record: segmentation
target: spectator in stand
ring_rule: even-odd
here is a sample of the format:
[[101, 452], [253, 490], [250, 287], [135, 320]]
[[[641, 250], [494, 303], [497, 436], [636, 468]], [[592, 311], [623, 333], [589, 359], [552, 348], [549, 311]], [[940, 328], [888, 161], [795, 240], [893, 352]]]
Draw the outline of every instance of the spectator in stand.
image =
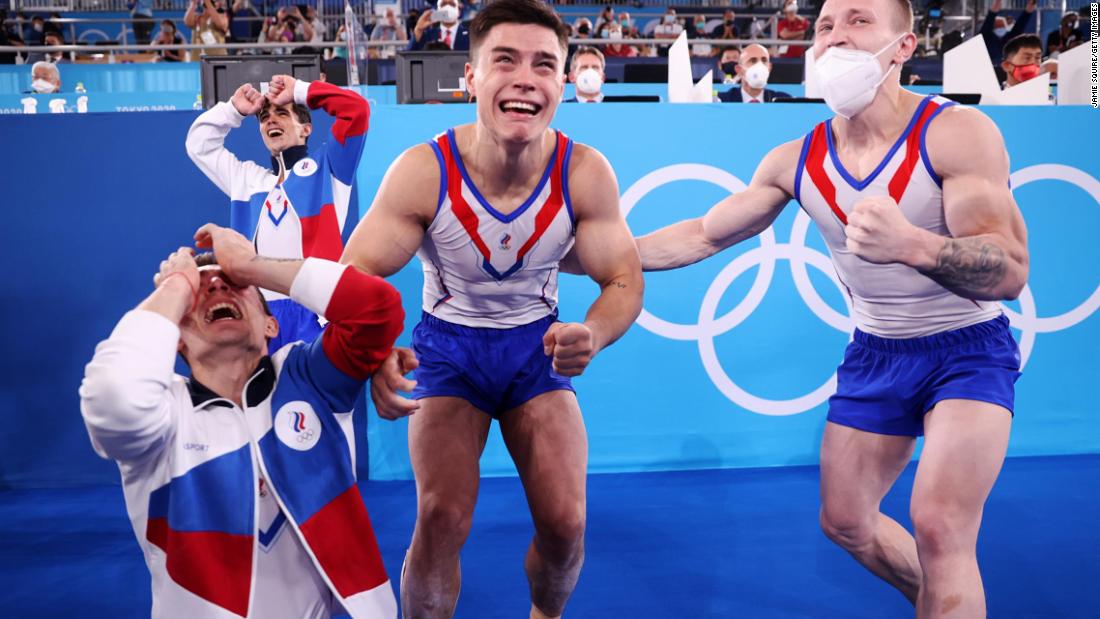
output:
[[724, 84], [735, 84], [740, 82], [740, 75], [737, 69], [741, 54], [741, 49], [737, 47], [727, 47], [723, 49], [718, 61], [718, 70], [717, 77]]
[[591, 20], [586, 17], [581, 17], [574, 22], [574, 36], [577, 38], [593, 38], [594, 31]]
[[[1002, 0], [994, 0], [981, 28], [981, 32], [994, 67], [1000, 65], [1003, 58], [1002, 52], [1007, 42], [1024, 33], [1028, 28], [1033, 14], [1036, 9], [1036, 0], [1029, 0], [1026, 6], [1010, 29], [1006, 18], [998, 15], [1002, 6]], [[1005, 76], [1000, 76], [1003, 81]]]
[[729, 39], [737, 39], [741, 38], [740, 32], [736, 24], [736, 17], [735, 12], [731, 9], [727, 9], [724, 14], [722, 25], [712, 32], [712, 38]]
[[598, 17], [595, 23], [595, 28], [598, 32], [605, 24], [609, 24], [616, 21], [614, 10], [610, 5], [606, 5]]
[[370, 41], [392, 41], [402, 43], [393, 47], [369, 48], [369, 55], [373, 58], [390, 58], [395, 56], [397, 49], [407, 47], [408, 35], [404, 28], [404, 24], [399, 22], [393, 9], [386, 8], [384, 15], [378, 20], [370, 36]]
[[623, 29], [619, 22], [613, 22], [607, 27], [608, 39], [614, 42], [604, 47], [604, 55], [610, 57], [633, 58], [639, 55], [637, 48], [631, 45], [625, 45], [621, 43], [626, 37]]
[[130, 0], [127, 4], [127, 8], [130, 9], [130, 18], [134, 31], [134, 42], [140, 45], [144, 45], [150, 41], [150, 35], [153, 31], [153, 0]]
[[[784, 17], [778, 21], [778, 34], [780, 39], [792, 41], [801, 41], [806, 40], [810, 25], [809, 20], [798, 14], [798, 6], [796, 0], [791, 0], [784, 6]], [[786, 58], [799, 58], [804, 56], [807, 47], [799, 45], [788, 45], [786, 51], [779, 56]]]
[[636, 27], [629, 13], [627, 12], [620, 12], [617, 17], [617, 20], [622, 28], [625, 36], [635, 38], [638, 36]]
[[[168, 19], [162, 20], [160, 29], [157, 35], [152, 42], [152, 45], [170, 45], [185, 44], [186, 42], [182, 35], [178, 32], [173, 21]], [[184, 50], [178, 49], [173, 50], [161, 50], [156, 52], [158, 61], [167, 62], [179, 62], [184, 60]]]
[[[653, 38], [660, 39], [675, 40], [683, 32], [684, 28], [680, 23], [674, 8], [669, 7], [664, 15], [662, 16], [661, 23], [656, 26], [653, 33]], [[657, 49], [657, 55], [662, 56], [667, 56], [669, 47], [667, 44], [660, 44]]]
[[[700, 14], [696, 16], [692, 22], [692, 27], [688, 37], [695, 39], [705, 39], [710, 38], [707, 27], [706, 17]], [[691, 56], [696, 57], [714, 57], [717, 53], [717, 48], [709, 44], [703, 43], [693, 43], [690, 52]]]
[[313, 35], [307, 40], [311, 43], [321, 43], [325, 41], [327, 37], [327, 28], [316, 9], [312, 6], [307, 4], [299, 5], [299, 9], [303, 16], [303, 24], [309, 24]]
[[[341, 22], [338, 28], [335, 40], [341, 43], [346, 43], [348, 36], [346, 26], [345, 24]], [[347, 47], [337, 47], [332, 49], [332, 56], [339, 58], [348, 58]], [[368, 54], [372, 54], [377, 53], [368, 48]], [[373, 29], [370, 34], [373, 35]]]
[[[229, 30], [229, 23], [224, 0], [190, 0], [184, 18], [184, 22], [187, 27], [192, 29], [192, 44], [214, 45], [225, 43]], [[207, 55], [226, 55], [227, 51], [223, 48], [208, 48], [199, 53]]]
[[289, 29], [293, 30], [294, 34], [294, 40], [297, 42], [308, 43], [314, 40], [316, 33], [312, 22], [306, 18], [300, 6], [296, 5], [286, 7], [286, 16], [284, 21]]
[[39, 15], [34, 15], [31, 20], [31, 26], [22, 34], [26, 45], [31, 46], [40, 45], [44, 44], [44, 40], [45, 20]]
[[[65, 52], [56, 51], [54, 52], [44, 52], [30, 53], [27, 58], [26, 63], [48, 62], [52, 64], [63, 63], [68, 63], [71, 61], [66, 57]], [[60, 46], [66, 44], [59, 33], [52, 31], [46, 31], [44, 38], [44, 46]]]
[[[18, 46], [22, 41], [21, 37], [17, 38], [17, 32], [16, 28], [10, 28], [5, 22], [9, 16], [6, 8], [0, 8], [0, 46]], [[0, 64], [16, 64], [17, 58], [22, 62], [22, 57], [14, 52], [2, 52], [0, 55]]]
[[1080, 22], [1078, 13], [1070, 11], [1063, 15], [1059, 28], [1049, 33], [1047, 40], [1047, 55], [1052, 58], [1057, 58], [1060, 53], [1083, 43], [1086, 39], [1084, 32], [1079, 27]]
[[1042, 72], [1040, 65], [1042, 58], [1042, 41], [1036, 34], [1022, 34], [1008, 41], [1003, 50], [1003, 60], [1000, 67], [1007, 76], [1002, 86], [1006, 88], [1014, 86], [1039, 76]]
[[[258, 40], [264, 26], [264, 21], [255, 19], [262, 16], [250, 0], [235, 0], [230, 8], [230, 38], [235, 41], [242, 42]], [[247, 52], [238, 53], [251, 53], [252, 49]]]
[[784, 92], [766, 88], [771, 68], [769, 52], [764, 46], [757, 44], [750, 44], [743, 49], [737, 69], [741, 85], [732, 87], [725, 92], [719, 94], [719, 100], [723, 102], [768, 103], [782, 99], [789, 99], [790, 95]]
[[603, 101], [602, 86], [605, 80], [605, 61], [604, 56], [597, 47], [587, 46], [580, 46], [573, 54], [570, 64], [569, 81], [575, 84], [576, 95], [564, 102], [599, 103]]
[[132, 21], [132, 26], [136, 43], [144, 45], [150, 42], [150, 35], [153, 28], [153, 0], [131, 0], [127, 5], [130, 10], [130, 14]]
[[33, 63], [31, 77], [32, 77], [31, 92], [41, 94], [46, 94], [59, 93], [61, 90], [61, 80], [59, 70], [56, 64], [44, 61], [41, 61]]
[[426, 9], [421, 15], [415, 26], [410, 40], [409, 49], [415, 51], [423, 49], [427, 43], [434, 41], [442, 42], [449, 48], [453, 50], [469, 50], [469, 35], [468, 24], [460, 21], [462, 3], [457, 0], [439, 0], [436, 10]]

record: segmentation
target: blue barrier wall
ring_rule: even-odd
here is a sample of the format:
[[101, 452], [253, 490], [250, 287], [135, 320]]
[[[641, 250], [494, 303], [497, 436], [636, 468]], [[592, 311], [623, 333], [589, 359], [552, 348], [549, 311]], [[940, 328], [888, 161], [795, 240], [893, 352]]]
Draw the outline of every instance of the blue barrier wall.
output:
[[[8, 350], [0, 364], [0, 441], [0, 486], [31, 486], [118, 482], [116, 469], [93, 455], [79, 416], [76, 390], [86, 361], [120, 316], [146, 294], [157, 262], [205, 220], [227, 222], [226, 200], [187, 160], [182, 142], [195, 112], [0, 117], [0, 133], [12, 147], [0, 154], [8, 204], [1, 245], [9, 268], [0, 309]], [[847, 339], [843, 298], [827, 274], [823, 245], [811, 226], [802, 255], [815, 293], [798, 293], [788, 261], [780, 259], [759, 303], [744, 303], [765, 252], [745, 253], [761, 245], [757, 239], [689, 269], [647, 276], [646, 317], [599, 357], [577, 384], [589, 431], [592, 471], [804, 464], [815, 462], [825, 410], [821, 402]], [[1085, 140], [1051, 140], [1052, 135], [1097, 135], [1100, 118], [1086, 108], [1003, 108], [986, 110], [1002, 127], [1012, 159], [1016, 195], [1030, 229], [1032, 272], [1028, 293], [1011, 305], [1027, 357], [1010, 451], [1012, 455], [1100, 452], [1100, 421], [1091, 390], [1100, 377], [1100, 245], [1094, 241], [1100, 220], [1100, 165]], [[615, 167], [632, 229], [639, 234], [701, 212], [750, 177], [757, 161], [775, 144], [801, 135], [827, 114], [823, 106], [666, 106], [625, 104], [561, 107], [556, 126], [605, 153]], [[361, 209], [366, 209], [387, 166], [400, 151], [452, 125], [473, 120], [472, 106], [377, 106], [358, 179]], [[404, 422], [385, 422], [369, 413], [370, 475], [376, 478], [409, 477]], [[563, 319], [579, 320], [598, 291], [587, 279], [565, 276], [561, 288]], [[416, 261], [393, 279], [404, 295], [410, 330], [419, 312], [421, 276]], [[252, 119], [228, 143], [245, 158], [267, 162]], [[485, 474], [509, 474], [513, 469], [495, 431], [482, 464]], [[792, 226], [804, 224], [791, 206], [772, 227], [776, 244], [791, 243]], [[327, 135], [327, 121], [319, 115], [317, 135]]]
[[[761, 240], [753, 240], [688, 269], [647, 275], [646, 316], [612, 347], [602, 353], [576, 385], [589, 432], [591, 471], [618, 471], [815, 464], [831, 382], [848, 338], [844, 297], [826, 273], [832, 273], [823, 242], [810, 225], [803, 254], [813, 291], [798, 293], [788, 260], [777, 260], [772, 278], [760, 281], [764, 293], [758, 304], [744, 301], [759, 272]], [[1026, 366], [1018, 387], [1018, 413], [1009, 455], [1094, 452], [1100, 449], [1100, 409], [1090, 394], [1100, 368], [1100, 245], [1095, 240], [1100, 223], [1100, 165], [1085, 140], [1050, 140], [1051, 132], [1091, 135], [1100, 130], [1100, 117], [1085, 108], [986, 108], [1003, 130], [1011, 157], [1015, 194], [1030, 228], [1031, 282], [1020, 303], [1007, 304], [1018, 313]], [[681, 219], [700, 215], [712, 204], [750, 180], [755, 165], [772, 146], [805, 134], [828, 113], [824, 105], [742, 107], [623, 105], [560, 107], [556, 126], [602, 151], [614, 165], [633, 233], [642, 234]], [[372, 124], [370, 155], [383, 165], [361, 167], [359, 186], [376, 188], [387, 163], [406, 147], [447, 126], [473, 120], [472, 106], [445, 106], [428, 114], [421, 108], [396, 106], [379, 110]], [[370, 414], [371, 477], [409, 478], [405, 422], [386, 422]], [[563, 275], [560, 294], [563, 320], [580, 320], [597, 291], [593, 283]], [[394, 278], [405, 295], [409, 333], [419, 313], [420, 266], [414, 263]], [[803, 247], [791, 228], [808, 223], [793, 203], [778, 219], [767, 239]], [[481, 466], [484, 474], [512, 474], [513, 468], [495, 427]]]

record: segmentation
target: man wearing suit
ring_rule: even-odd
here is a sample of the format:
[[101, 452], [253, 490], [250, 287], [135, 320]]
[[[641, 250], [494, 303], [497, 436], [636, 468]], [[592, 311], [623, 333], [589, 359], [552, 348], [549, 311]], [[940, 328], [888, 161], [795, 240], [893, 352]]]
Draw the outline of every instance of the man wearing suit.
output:
[[768, 78], [772, 67], [767, 49], [759, 44], [750, 44], [743, 49], [736, 68], [737, 74], [740, 78], [740, 84], [734, 86], [728, 90], [718, 94], [719, 100], [723, 102], [768, 103], [781, 99], [791, 98], [787, 93], [766, 88]]
[[442, 43], [452, 50], [469, 50], [469, 34], [467, 24], [459, 21], [462, 8], [460, 0], [439, 0], [436, 11], [425, 10], [415, 25], [408, 49], [412, 51], [420, 51], [425, 49], [428, 44], [437, 41]]
[[568, 75], [569, 81], [575, 84], [575, 96], [564, 100], [565, 103], [575, 102], [596, 103], [602, 102], [604, 98], [601, 88], [605, 78], [605, 59], [603, 53], [595, 46], [579, 46], [573, 54]]

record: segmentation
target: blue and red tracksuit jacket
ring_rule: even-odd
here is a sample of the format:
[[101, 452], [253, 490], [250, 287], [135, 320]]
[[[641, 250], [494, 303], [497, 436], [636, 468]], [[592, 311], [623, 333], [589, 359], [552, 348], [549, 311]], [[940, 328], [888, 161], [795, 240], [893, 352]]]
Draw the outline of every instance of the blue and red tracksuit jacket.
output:
[[119, 463], [129, 516], [153, 578], [153, 617], [251, 617], [258, 548], [258, 476], [262, 473], [294, 532], [329, 589], [353, 618], [396, 618], [396, 603], [356, 480], [351, 412], [365, 381], [385, 359], [402, 328], [403, 312], [399, 295], [389, 283], [351, 267], [313, 258], [305, 261], [290, 290], [290, 298], [330, 320], [317, 340], [289, 344], [259, 363], [241, 395], [241, 406], [212, 394], [173, 372], [180, 332], [178, 326], [154, 311], [134, 310], [123, 317], [109, 338], [98, 346], [80, 388], [81, 410], [96, 452]]

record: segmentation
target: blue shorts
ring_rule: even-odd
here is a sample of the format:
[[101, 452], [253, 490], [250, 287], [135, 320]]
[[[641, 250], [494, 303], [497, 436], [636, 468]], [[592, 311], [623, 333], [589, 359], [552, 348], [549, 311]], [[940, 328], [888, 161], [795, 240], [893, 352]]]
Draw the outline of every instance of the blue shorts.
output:
[[424, 312], [412, 335], [412, 348], [420, 363], [413, 376], [418, 383], [411, 396], [415, 399], [440, 396], [460, 397], [495, 418], [543, 393], [555, 390], [574, 390], [569, 379], [552, 371], [552, 358], [544, 354], [542, 338], [549, 326], [557, 320], [556, 315], [550, 315], [529, 324], [505, 329], [469, 327], [447, 322]]
[[992, 403], [1014, 411], [1014, 384], [1020, 375], [1020, 354], [1006, 317], [1002, 315], [991, 320], [959, 329], [912, 339], [891, 339], [878, 337], [856, 330], [837, 375], [837, 392], [829, 401], [828, 421], [873, 433], [892, 435], [922, 436], [924, 415], [940, 401], [947, 399], [965, 399]]
[[316, 314], [298, 303], [290, 299], [268, 300], [268, 306], [279, 325], [279, 331], [277, 336], [269, 341], [268, 348], [269, 354], [273, 354], [283, 346], [291, 342], [300, 341], [311, 343], [323, 330]]

